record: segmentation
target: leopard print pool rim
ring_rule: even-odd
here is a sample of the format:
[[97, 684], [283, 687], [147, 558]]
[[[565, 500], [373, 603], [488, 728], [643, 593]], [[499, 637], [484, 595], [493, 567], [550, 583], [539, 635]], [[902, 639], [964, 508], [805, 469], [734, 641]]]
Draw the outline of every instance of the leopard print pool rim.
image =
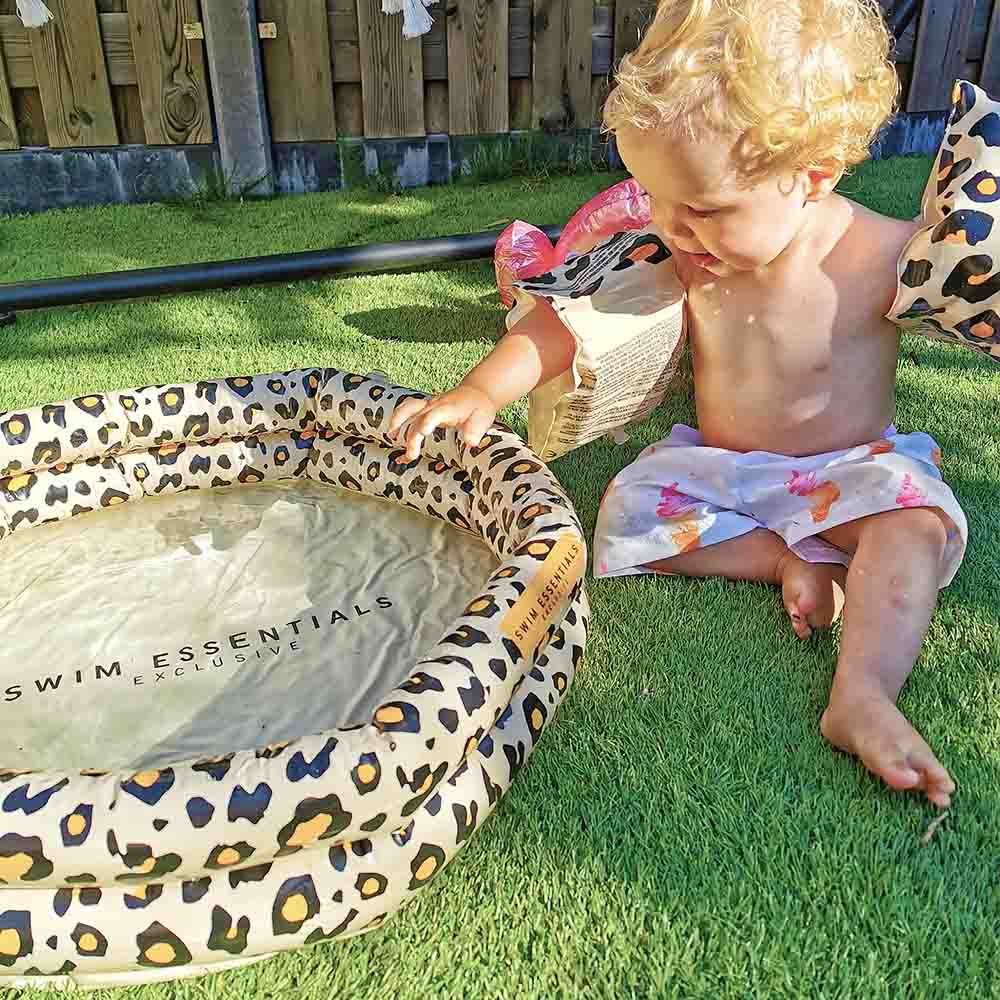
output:
[[387, 696], [365, 725], [138, 773], [0, 771], [0, 985], [103, 986], [177, 978], [247, 963], [268, 955], [373, 929], [435, 877], [492, 811], [550, 723], [584, 654], [589, 617], [583, 579], [585, 544], [576, 511], [553, 476], [513, 433], [497, 424], [478, 448], [469, 449], [451, 432], [437, 432], [415, 464], [386, 435], [392, 410], [413, 393], [378, 377], [317, 368], [93, 395], [0, 416], [0, 536], [151, 496], [299, 477], [397, 503], [479, 535], [501, 563], [441, 641], [416, 663], [410, 678]]

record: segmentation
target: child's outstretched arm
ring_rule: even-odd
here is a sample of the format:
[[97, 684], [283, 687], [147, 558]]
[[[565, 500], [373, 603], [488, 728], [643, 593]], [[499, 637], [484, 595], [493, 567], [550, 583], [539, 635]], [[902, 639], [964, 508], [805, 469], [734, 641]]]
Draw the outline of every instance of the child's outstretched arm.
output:
[[501, 339], [492, 352], [449, 392], [424, 400], [406, 400], [395, 411], [390, 426], [390, 434], [406, 444], [406, 461], [414, 461], [419, 456], [424, 438], [440, 427], [457, 427], [467, 445], [476, 447], [494, 421], [499, 410], [571, 368], [575, 352], [575, 340], [547, 303], [537, 299], [535, 308]]

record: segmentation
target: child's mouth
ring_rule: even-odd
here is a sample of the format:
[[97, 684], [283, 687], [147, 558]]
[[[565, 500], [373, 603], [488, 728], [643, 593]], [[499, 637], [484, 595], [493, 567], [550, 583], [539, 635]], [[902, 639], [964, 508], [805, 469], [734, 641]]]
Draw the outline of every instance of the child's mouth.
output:
[[700, 254], [691, 254], [689, 255], [693, 263], [702, 268], [706, 268], [714, 264], [719, 263], [719, 259], [713, 255], [708, 253], [702, 253]]

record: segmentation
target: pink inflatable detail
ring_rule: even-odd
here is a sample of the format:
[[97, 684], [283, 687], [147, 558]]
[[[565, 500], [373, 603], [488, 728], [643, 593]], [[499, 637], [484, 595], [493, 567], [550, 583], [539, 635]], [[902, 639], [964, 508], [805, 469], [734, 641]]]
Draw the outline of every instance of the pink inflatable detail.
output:
[[559, 240], [554, 246], [540, 229], [518, 219], [506, 228], [497, 241], [494, 258], [497, 283], [502, 303], [509, 308], [514, 304], [513, 287], [515, 280], [536, 277], [563, 263], [571, 256], [582, 254], [617, 233], [647, 227], [651, 222], [648, 196], [634, 179], [628, 179], [598, 194], [579, 209], [565, 226]]

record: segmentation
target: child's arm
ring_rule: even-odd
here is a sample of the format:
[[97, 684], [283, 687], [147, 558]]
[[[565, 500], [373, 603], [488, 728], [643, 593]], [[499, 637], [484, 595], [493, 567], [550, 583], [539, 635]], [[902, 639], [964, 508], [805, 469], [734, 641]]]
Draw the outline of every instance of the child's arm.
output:
[[423, 440], [438, 427], [458, 427], [468, 446], [477, 446], [494, 421], [499, 410], [571, 368], [575, 352], [575, 340], [546, 302], [537, 299], [535, 308], [501, 339], [493, 351], [452, 390], [426, 400], [406, 400], [395, 411], [390, 426], [390, 434], [406, 442], [406, 461], [414, 461], [419, 456]]

